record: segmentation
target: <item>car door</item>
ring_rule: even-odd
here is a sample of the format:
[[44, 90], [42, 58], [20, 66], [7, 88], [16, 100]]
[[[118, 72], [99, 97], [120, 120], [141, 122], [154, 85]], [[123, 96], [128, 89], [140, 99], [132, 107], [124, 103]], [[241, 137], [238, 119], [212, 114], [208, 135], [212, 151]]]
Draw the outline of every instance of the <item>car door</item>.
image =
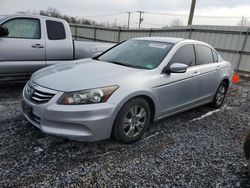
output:
[[17, 17], [19, 18], [12, 18], [4, 21], [0, 26], [5, 27], [9, 30], [9, 35], [5, 37], [0, 37], [0, 74], [11, 75], [16, 75], [29, 74], [45, 66], [45, 42], [42, 37], [40, 20], [36, 18]]
[[196, 60], [194, 48], [193, 44], [187, 44], [180, 47], [175, 53], [170, 60], [167, 66], [169, 66], [174, 63], [183, 63], [188, 65], [187, 71], [184, 73], [163, 73], [161, 76], [161, 84], [156, 87], [158, 93], [159, 105], [160, 116], [164, 116], [190, 107], [196, 103], [199, 91], [199, 81], [196, 77], [197, 68], [196, 67]]
[[200, 82], [199, 85], [200, 89], [200, 93], [199, 96], [200, 100], [208, 101], [212, 100], [216, 91], [220, 81], [219, 76], [220, 63], [218, 61], [218, 56], [217, 58], [213, 56], [212, 50], [209, 46], [197, 44], [196, 43], [195, 47], [197, 55], [197, 64], [198, 62], [197, 71], [197, 78], [198, 76]]

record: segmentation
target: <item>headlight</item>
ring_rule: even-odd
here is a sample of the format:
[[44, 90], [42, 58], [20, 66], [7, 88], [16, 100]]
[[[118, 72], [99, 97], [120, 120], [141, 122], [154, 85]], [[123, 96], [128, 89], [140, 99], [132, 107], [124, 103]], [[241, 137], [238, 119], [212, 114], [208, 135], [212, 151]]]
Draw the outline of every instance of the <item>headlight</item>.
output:
[[113, 86], [111, 86], [100, 88], [85, 90], [73, 92], [64, 93], [62, 97], [59, 99], [58, 104], [66, 105], [70, 105], [89, 104], [106, 102], [109, 98], [115, 91], [120, 86], [115, 85]]

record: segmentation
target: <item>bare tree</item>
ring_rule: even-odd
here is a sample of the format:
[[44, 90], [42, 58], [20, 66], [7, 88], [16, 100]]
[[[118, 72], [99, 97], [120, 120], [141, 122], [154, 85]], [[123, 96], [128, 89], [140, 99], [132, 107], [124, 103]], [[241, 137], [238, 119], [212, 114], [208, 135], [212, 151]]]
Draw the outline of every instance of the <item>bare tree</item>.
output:
[[174, 19], [173, 20], [170, 24], [171, 27], [178, 26], [183, 26], [183, 22], [178, 18]]
[[21, 11], [17, 13], [22, 14], [30, 14], [39, 15], [48, 16], [52, 17], [61, 18], [65, 20], [69, 23], [76, 23], [88, 25], [96, 25], [95, 21], [89, 20], [82, 18], [74, 17], [62, 14], [61, 13], [61, 12], [54, 8], [49, 7], [47, 10], [41, 10], [37, 11], [33, 10], [33, 11], [28, 10], [26, 11]]
[[[61, 18], [65, 20], [69, 23], [75, 23], [87, 25], [91, 25], [107, 27], [114, 27], [114, 25], [107, 22], [108, 23], [101, 23], [99, 24], [97, 23], [93, 20], [86, 19], [84, 18], [74, 17], [63, 14], [58, 10], [54, 8], [49, 7], [47, 10], [41, 10], [37, 11], [33, 10], [33, 11], [28, 10], [26, 11], [21, 11], [17, 13], [22, 14], [31, 14], [47, 16], [59, 18]], [[124, 25], [120, 27], [122, 28], [126, 28], [126, 25]], [[117, 25], [116, 27], [118, 27]]]

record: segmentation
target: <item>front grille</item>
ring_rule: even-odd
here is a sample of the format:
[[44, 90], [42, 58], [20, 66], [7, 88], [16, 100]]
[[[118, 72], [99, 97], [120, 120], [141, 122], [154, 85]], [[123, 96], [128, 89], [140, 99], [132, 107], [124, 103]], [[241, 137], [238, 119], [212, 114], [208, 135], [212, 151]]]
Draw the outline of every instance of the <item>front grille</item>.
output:
[[35, 89], [31, 95], [30, 100], [31, 98], [31, 101], [38, 103], [47, 103], [55, 94], [50, 93], [46, 93]]
[[26, 86], [25, 93], [26, 98], [31, 101], [37, 104], [40, 104], [49, 102], [51, 99], [56, 93], [56, 91], [39, 86], [35, 84], [32, 84], [32, 85], [28, 83]]

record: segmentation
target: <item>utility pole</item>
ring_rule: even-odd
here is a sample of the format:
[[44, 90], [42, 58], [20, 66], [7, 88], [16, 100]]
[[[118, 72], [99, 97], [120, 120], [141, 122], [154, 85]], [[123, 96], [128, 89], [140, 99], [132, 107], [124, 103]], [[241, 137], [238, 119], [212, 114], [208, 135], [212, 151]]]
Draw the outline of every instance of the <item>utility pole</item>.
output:
[[245, 20], [244, 16], [242, 16], [241, 25], [241, 27], [244, 26], [244, 20]]
[[127, 27], [129, 30], [130, 24], [130, 18], [131, 12], [128, 12], [128, 23]]
[[115, 17], [114, 27], [118, 26], [116, 25], [117, 21], [116, 23], [116, 19]]
[[139, 14], [139, 30], [141, 27], [141, 23], [143, 22], [142, 13], [145, 13], [142, 11], [137, 11]]
[[193, 17], [195, 8], [196, 0], [192, 0], [191, 9], [190, 10], [188, 22], [188, 25], [192, 25]]

